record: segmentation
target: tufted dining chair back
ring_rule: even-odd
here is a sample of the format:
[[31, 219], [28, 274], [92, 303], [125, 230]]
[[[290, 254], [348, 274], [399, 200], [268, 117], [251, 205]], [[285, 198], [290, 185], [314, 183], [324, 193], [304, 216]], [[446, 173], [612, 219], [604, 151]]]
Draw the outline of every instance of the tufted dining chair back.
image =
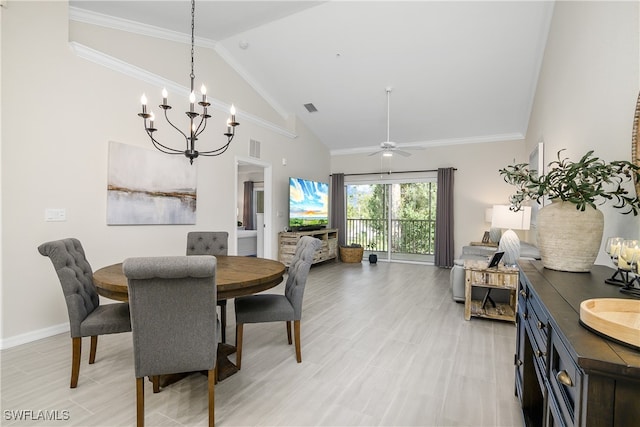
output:
[[228, 255], [228, 232], [206, 232], [199, 231], [195, 232], [189, 232], [187, 236], [187, 248], [186, 255]]
[[40, 245], [38, 249], [41, 255], [49, 257], [57, 274], [64, 296], [67, 307], [72, 341], [72, 359], [71, 388], [77, 387], [79, 373], [82, 337], [91, 336], [91, 344], [89, 360], [90, 365], [94, 363], [97, 346], [97, 336], [101, 335], [131, 331], [129, 312], [129, 304], [121, 303], [100, 305], [99, 297], [93, 279], [93, 271], [86, 258], [84, 250], [79, 240], [74, 238], [67, 238], [60, 240], [47, 242]]
[[123, 264], [123, 271], [127, 278], [131, 315], [137, 397], [137, 426], [144, 425], [144, 377], [150, 377], [155, 384], [159, 375], [203, 371], [208, 371], [209, 395], [209, 426], [214, 424], [214, 388], [218, 341], [217, 336], [218, 325], [216, 307], [216, 259], [212, 256], [165, 256], [161, 257], [127, 258]]
[[319, 239], [308, 236], [302, 236], [296, 246], [295, 253], [289, 266], [284, 295], [270, 294], [259, 294], [235, 298], [236, 332], [236, 366], [241, 369], [244, 323], [258, 323], [284, 321], [286, 325], [288, 343], [292, 345], [291, 324], [293, 320], [294, 330], [296, 359], [299, 364], [302, 360], [301, 354], [300, 329], [301, 325], [303, 296], [310, 268], [317, 251], [321, 249], [322, 243]]

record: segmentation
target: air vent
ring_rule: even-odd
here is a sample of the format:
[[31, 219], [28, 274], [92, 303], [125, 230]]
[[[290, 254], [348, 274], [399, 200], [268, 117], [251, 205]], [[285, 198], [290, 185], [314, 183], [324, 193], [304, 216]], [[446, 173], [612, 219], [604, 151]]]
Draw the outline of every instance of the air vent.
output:
[[309, 113], [313, 113], [318, 111], [316, 107], [311, 103], [306, 103], [308, 104], [304, 104], [304, 106], [307, 110]]
[[255, 139], [250, 139], [249, 156], [255, 158], [260, 158], [260, 141], [254, 140]]

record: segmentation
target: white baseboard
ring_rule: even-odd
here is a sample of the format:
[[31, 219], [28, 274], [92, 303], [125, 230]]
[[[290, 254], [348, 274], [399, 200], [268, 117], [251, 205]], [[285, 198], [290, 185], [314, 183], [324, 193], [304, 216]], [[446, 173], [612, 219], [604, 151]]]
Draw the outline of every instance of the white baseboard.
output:
[[7, 338], [0, 339], [0, 349], [6, 349], [38, 340], [69, 331], [70, 327], [68, 322], [62, 324], [56, 325], [30, 332]]

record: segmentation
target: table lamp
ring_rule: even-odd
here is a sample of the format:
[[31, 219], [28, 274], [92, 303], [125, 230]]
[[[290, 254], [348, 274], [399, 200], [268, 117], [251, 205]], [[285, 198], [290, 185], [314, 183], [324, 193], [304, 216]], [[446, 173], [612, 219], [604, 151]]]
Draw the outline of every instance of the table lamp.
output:
[[492, 223], [490, 227], [495, 228], [508, 229], [502, 235], [499, 245], [498, 250], [504, 252], [503, 260], [505, 265], [515, 265], [520, 255], [520, 240], [517, 235], [513, 230], [527, 230], [530, 228], [531, 212], [531, 207], [521, 207], [520, 211], [513, 212], [508, 205], [493, 205]]
[[[497, 244], [499, 243], [501, 237], [502, 231], [501, 229], [492, 226], [489, 231], [489, 236], [490, 242]], [[485, 222], [492, 224], [493, 212], [493, 208], [491, 207], [485, 209]]]

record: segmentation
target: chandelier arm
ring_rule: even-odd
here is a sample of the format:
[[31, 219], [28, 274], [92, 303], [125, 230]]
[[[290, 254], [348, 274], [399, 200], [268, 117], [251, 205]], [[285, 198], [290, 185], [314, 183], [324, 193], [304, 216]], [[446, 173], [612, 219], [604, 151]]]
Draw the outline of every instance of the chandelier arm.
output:
[[201, 117], [200, 123], [198, 125], [195, 132], [195, 136], [197, 137], [206, 129], [207, 121], [205, 117]]
[[235, 135], [231, 135], [229, 138], [227, 143], [223, 146], [213, 150], [207, 151], [199, 151], [200, 155], [209, 156], [217, 156], [222, 154], [227, 150]]
[[178, 150], [171, 147], [168, 147], [164, 145], [158, 141], [154, 138], [152, 132], [148, 131], [147, 129], [147, 133], [151, 140], [155, 148], [164, 153], [169, 154], [184, 154], [184, 150]]
[[168, 116], [167, 110], [165, 108], [164, 112], [165, 118], [168, 123], [176, 130], [181, 134], [182, 134], [185, 139], [188, 139], [188, 136], [180, 129], [172, 123]]

